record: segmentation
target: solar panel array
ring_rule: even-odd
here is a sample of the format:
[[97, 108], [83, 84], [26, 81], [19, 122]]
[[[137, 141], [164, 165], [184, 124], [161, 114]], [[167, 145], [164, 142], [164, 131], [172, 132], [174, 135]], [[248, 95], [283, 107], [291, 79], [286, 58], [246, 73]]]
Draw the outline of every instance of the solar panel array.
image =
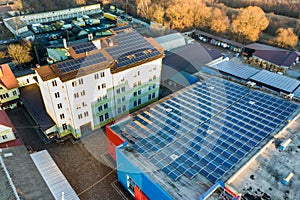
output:
[[273, 87], [290, 93], [294, 91], [300, 84], [300, 81], [297, 80], [286, 76], [270, 72], [265, 70], [261, 70], [260, 72], [251, 77], [251, 80]]
[[[118, 45], [114, 47], [110, 48], [106, 50], [114, 59], [118, 61], [116, 66], [121, 67], [155, 56], [160, 54], [160, 52], [153, 47], [147, 40], [136, 31], [135, 30], [131, 30], [131, 31], [124, 33], [126, 32], [121, 32], [116, 35], [115, 38], [118, 42]], [[151, 50], [151, 52], [147, 53], [142, 53], [146, 50]], [[128, 58], [128, 54], [135, 55], [130, 58]]]
[[260, 92], [251, 90], [243, 86], [217, 78], [213, 78], [203, 83], [198, 83], [184, 90], [175, 97], [156, 105], [138, 115], [134, 116], [133, 120], [124, 127], [122, 127], [122, 136], [126, 138], [133, 143], [133, 147], [141, 154], [155, 165], [172, 179], [176, 181], [183, 176], [193, 179], [196, 175], [201, 175], [209, 180], [213, 183], [220, 179], [236, 165], [242, 159], [284, 122], [300, 107], [291, 102]]
[[96, 50], [97, 49], [93, 43], [92, 42], [88, 42], [86, 43], [79, 44], [73, 45], [72, 46], [72, 47], [76, 53], [77, 54], [88, 52], [94, 50]]
[[81, 68], [93, 65], [106, 61], [106, 59], [101, 52], [96, 54], [93, 54], [88, 56], [76, 59], [70, 60], [57, 64], [58, 68], [63, 72], [61, 73], [65, 73], [76, 70], [81, 69]]
[[294, 94], [296, 98], [300, 99], [300, 87], [299, 87], [292, 93]]
[[237, 77], [247, 80], [252, 76], [260, 71], [261, 70], [252, 67], [241, 64], [236, 63], [231, 61], [224, 61], [212, 66], [214, 68], [220, 71]]

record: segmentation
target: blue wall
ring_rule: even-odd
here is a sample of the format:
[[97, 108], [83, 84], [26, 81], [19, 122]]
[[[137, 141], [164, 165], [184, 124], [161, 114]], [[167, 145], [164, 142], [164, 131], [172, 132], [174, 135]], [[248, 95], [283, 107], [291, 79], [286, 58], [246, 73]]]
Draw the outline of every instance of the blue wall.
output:
[[146, 173], [133, 164], [119, 149], [128, 144], [124, 143], [122, 144], [116, 148], [116, 155], [117, 171], [118, 179], [123, 186], [127, 189], [127, 174], [143, 192], [144, 194], [152, 200], [169, 200], [173, 199], [161, 186], [153, 182], [146, 174]]

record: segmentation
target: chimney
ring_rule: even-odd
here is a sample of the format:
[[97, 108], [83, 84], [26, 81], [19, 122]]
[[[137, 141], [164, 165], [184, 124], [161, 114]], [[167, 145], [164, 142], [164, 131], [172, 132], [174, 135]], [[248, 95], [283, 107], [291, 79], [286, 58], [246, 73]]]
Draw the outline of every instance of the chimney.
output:
[[107, 40], [109, 48], [110, 47], [114, 46], [113, 45], [113, 42], [111, 38], [108, 38]]
[[65, 38], [63, 38], [63, 44], [65, 49], [68, 49], [67, 42]]
[[93, 34], [91, 33], [88, 34], [88, 39], [89, 41], [93, 40]]

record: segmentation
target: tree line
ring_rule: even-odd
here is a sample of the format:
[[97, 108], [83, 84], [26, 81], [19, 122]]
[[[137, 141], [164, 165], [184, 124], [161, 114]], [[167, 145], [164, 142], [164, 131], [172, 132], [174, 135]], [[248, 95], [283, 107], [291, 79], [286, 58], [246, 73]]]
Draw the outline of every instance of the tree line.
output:
[[[268, 39], [269, 43], [282, 47], [296, 47], [298, 42], [298, 38], [294, 31], [300, 31], [300, 19], [296, 20], [296, 24], [289, 26], [286, 24], [278, 24], [275, 30], [267, 29], [271, 23], [275, 22], [274, 15], [266, 15], [264, 11], [258, 6], [250, 6], [243, 8], [233, 10], [221, 4], [217, 3], [213, 0], [161, 0], [137, 0], [133, 2], [129, 2], [125, 6], [135, 7], [137, 15], [141, 16], [162, 24], [166, 27], [179, 30], [186, 30], [199, 29], [210, 32], [217, 35], [227, 36], [239, 42], [246, 43], [257, 41], [266, 29], [272, 32], [272, 37]], [[120, 5], [124, 7], [124, 4]]]
[[250, 6], [257, 6], [261, 8], [266, 12], [273, 12], [278, 15], [288, 16], [291, 17], [295, 18], [299, 18], [300, 10], [300, 1], [298, 0], [215, 0], [220, 3], [224, 3], [226, 6], [234, 8], [240, 8]]

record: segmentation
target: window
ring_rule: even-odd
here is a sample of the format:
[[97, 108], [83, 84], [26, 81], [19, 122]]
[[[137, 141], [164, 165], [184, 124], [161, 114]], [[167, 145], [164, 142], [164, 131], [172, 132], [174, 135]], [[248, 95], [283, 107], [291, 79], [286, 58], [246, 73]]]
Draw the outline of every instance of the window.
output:
[[102, 99], [102, 97], [98, 97], [97, 100], [97, 102], [100, 102]]
[[12, 92], [15, 97], [17, 94], [17, 93], [18, 92], [14, 91]]
[[125, 87], [124, 85], [121, 89], [122, 92], [125, 92]]
[[106, 84], [104, 82], [102, 85], [102, 89], [106, 88]]
[[134, 188], [136, 185], [134, 181], [127, 175], [127, 187], [128, 189], [131, 194], [134, 194]]
[[137, 96], [137, 92], [135, 91], [133, 94], [133, 96]]
[[122, 113], [121, 112], [121, 107], [119, 107], [118, 110], [118, 114]]
[[103, 109], [102, 105], [98, 107], [98, 112], [101, 112]]
[[153, 78], [154, 81], [156, 79], [156, 75], [154, 75]]
[[85, 113], [84, 111], [84, 116], [87, 117], [88, 117], [88, 111], [86, 111]]
[[79, 97], [79, 93], [77, 92], [78, 93], [74, 93], [74, 98], [78, 98]]
[[151, 76], [150, 78], [149, 76], [149, 82], [153, 81], [152, 80]]
[[60, 109], [62, 108], [62, 104], [60, 102], [58, 105], [57, 103], [58, 109]]
[[156, 66], [152, 69], [155, 70], [156, 70]]
[[96, 79], [99, 79], [99, 74], [98, 73], [94, 75], [95, 80]]
[[138, 85], [140, 86], [141, 85], [141, 81], [138, 81]]
[[117, 95], [118, 94], [120, 93], [120, 89], [119, 87], [116, 91]]
[[118, 98], [117, 101], [118, 104], [122, 103], [121, 102], [121, 98]]
[[65, 115], [64, 114], [60, 114], [60, 118], [63, 119], [65, 118]]
[[65, 123], [63, 124], [62, 125], [63, 130], [67, 130], [68, 129], [66, 124]]
[[140, 71], [137, 71], [137, 75], [139, 76], [140, 75]]
[[155, 93], [152, 93], [152, 98], [155, 98]]
[[72, 87], [75, 87], [77, 85], [76, 81], [73, 81], [72, 83]]
[[133, 85], [133, 87], [136, 87], [137, 86], [137, 82], [136, 81]]
[[101, 86], [99, 85], [97, 87], [99, 91], [101, 88]]
[[100, 75], [101, 77], [105, 77], [105, 72], [101, 72]]
[[152, 88], [152, 86], [149, 86], [148, 88], [149, 92]]
[[79, 104], [76, 104], [76, 109], [80, 109], [81, 108]]
[[104, 109], [107, 109], [108, 107], [108, 103], [106, 103], [103, 105]]
[[141, 95], [141, 90], [138, 90], [138, 95]]
[[55, 98], [59, 98], [60, 96], [59, 92], [56, 92], [55, 94]]
[[0, 95], [1, 100], [2, 99], [7, 98], [9, 97], [8, 93], [7, 93]]
[[107, 113], [105, 113], [105, 120], [109, 119], [109, 114]]
[[127, 106], [123, 105], [122, 110], [124, 113], [126, 111], [126, 107]]
[[78, 117], [78, 119], [82, 119], [82, 114], [79, 114]]
[[141, 103], [141, 99], [138, 99], [138, 105], [142, 104]]
[[123, 102], [127, 99], [126, 98], [124, 95], [122, 98], [122, 102]]
[[106, 94], [104, 95], [103, 96], [103, 100], [107, 99], [107, 94]]
[[78, 79], [80, 80], [78, 81], [80, 86], [82, 83], [83, 85], [83, 78], [80, 78], [82, 79]]
[[137, 101], [134, 101], [134, 107], [137, 106]]
[[81, 93], [81, 96], [84, 96], [85, 95], [85, 91], [84, 89]]
[[52, 81], [53, 88], [55, 86], [57, 86], [57, 83], [55, 79], [54, 81]]
[[2, 138], [4, 140], [8, 138], [7, 135], [3, 135]]
[[86, 102], [82, 102], [82, 106], [84, 107], [87, 106]]
[[100, 115], [99, 118], [100, 123], [101, 122], [104, 121], [103, 115]]
[[151, 94], [148, 95], [148, 100], [151, 100]]
[[156, 88], [156, 84], [153, 84], [153, 89]]

